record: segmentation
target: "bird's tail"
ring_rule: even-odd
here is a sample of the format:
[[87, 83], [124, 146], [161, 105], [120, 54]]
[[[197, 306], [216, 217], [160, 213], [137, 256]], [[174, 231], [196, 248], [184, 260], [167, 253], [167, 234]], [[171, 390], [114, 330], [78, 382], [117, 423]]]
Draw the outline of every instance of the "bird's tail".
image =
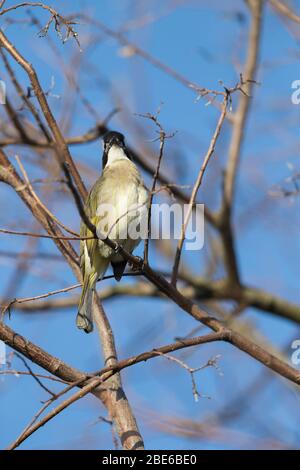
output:
[[92, 304], [95, 285], [97, 278], [97, 273], [92, 273], [85, 277], [81, 294], [76, 321], [77, 326], [79, 329], [83, 329], [86, 333], [90, 333], [93, 329]]
[[92, 269], [89, 273], [85, 273], [83, 282], [83, 286], [78, 308], [78, 312], [76, 320], [77, 327], [84, 330], [87, 334], [93, 331], [93, 311], [92, 313], [93, 297], [96, 283], [98, 279], [102, 279], [108, 267], [109, 263], [108, 259], [99, 256], [95, 256], [94, 261], [94, 265]]

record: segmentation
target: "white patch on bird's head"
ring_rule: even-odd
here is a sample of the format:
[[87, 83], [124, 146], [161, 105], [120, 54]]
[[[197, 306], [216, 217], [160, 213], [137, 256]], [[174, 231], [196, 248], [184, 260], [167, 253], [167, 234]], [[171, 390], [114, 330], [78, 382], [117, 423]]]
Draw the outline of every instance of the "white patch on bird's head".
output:
[[116, 161], [126, 159], [128, 160], [126, 153], [123, 148], [117, 145], [112, 145], [109, 150], [108, 153], [107, 161], [107, 165], [109, 165], [115, 162]]

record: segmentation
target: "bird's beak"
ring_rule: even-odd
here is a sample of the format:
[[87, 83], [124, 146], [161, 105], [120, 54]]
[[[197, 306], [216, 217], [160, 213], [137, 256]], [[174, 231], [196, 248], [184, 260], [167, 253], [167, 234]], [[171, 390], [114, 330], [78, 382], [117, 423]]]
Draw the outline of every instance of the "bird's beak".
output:
[[111, 148], [113, 145], [117, 145], [116, 146], [121, 148], [124, 149], [125, 147], [124, 143], [116, 137], [115, 137], [111, 140], [110, 145]]

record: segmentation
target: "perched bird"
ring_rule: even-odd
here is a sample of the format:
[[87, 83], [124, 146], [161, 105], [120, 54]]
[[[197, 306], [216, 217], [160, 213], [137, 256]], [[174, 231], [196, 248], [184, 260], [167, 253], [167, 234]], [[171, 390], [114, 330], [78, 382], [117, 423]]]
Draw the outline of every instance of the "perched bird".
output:
[[[132, 227], [138, 230], [147, 217], [148, 192], [144, 185], [143, 180], [125, 144], [124, 137], [120, 132], [111, 131], [106, 133], [103, 138], [104, 146], [102, 165], [103, 169], [100, 178], [96, 181], [89, 194], [85, 206], [85, 213], [101, 235], [106, 236], [117, 243], [130, 253], [136, 248], [141, 239], [139, 233], [133, 235]], [[80, 240], [80, 262], [83, 279], [83, 286], [77, 314], [77, 327], [88, 333], [93, 330], [92, 305], [93, 294], [97, 280], [103, 277], [110, 263], [111, 263], [115, 279], [119, 282], [125, 270], [127, 262], [122, 256], [99, 239]], [[82, 220], [80, 232], [81, 238], [93, 235]]]

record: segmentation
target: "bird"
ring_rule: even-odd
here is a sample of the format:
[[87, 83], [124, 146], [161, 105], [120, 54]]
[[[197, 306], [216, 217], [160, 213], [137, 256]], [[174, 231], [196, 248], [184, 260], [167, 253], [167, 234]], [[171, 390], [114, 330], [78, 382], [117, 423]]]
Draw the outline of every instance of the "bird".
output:
[[[132, 159], [132, 156], [125, 144], [125, 138], [122, 133], [115, 131], [108, 131], [103, 137], [102, 173], [89, 192], [84, 208], [87, 217], [101, 235], [98, 239], [83, 239], [93, 235], [82, 219], [80, 227], [80, 264], [83, 281], [83, 286], [78, 308], [76, 323], [78, 328], [90, 333], [93, 329], [92, 301], [97, 281], [102, 279], [111, 263], [115, 279], [120, 282], [126, 266], [127, 262], [120, 253], [107, 245], [101, 238], [106, 237], [115, 242], [124, 249], [131, 254], [141, 241], [141, 227], [145, 227], [145, 219], [147, 218], [149, 194], [141, 175]], [[132, 233], [132, 227], [137, 229], [137, 235]]]

